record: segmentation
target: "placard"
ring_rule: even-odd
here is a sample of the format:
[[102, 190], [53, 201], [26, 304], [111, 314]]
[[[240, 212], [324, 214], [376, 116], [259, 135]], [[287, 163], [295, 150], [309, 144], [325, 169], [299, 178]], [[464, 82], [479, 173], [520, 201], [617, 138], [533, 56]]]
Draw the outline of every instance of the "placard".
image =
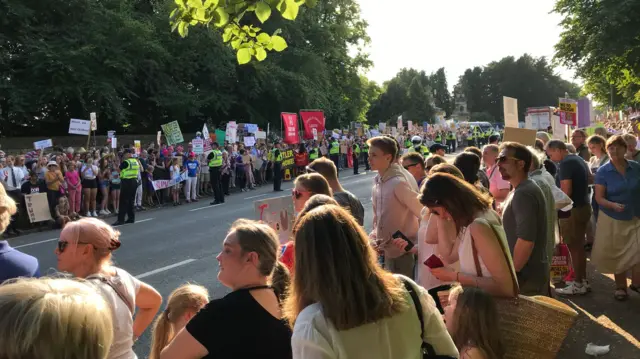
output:
[[70, 134], [85, 135], [89, 135], [91, 126], [91, 122], [86, 120], [76, 119], [71, 118], [73, 119], [70, 119], [69, 129], [68, 133]]
[[282, 169], [292, 168], [294, 165], [294, 151], [292, 150], [281, 151], [282, 161]]
[[50, 211], [47, 197], [47, 193], [38, 193], [36, 194], [31, 194], [25, 195], [25, 202], [30, 222], [33, 223], [45, 221], [52, 219]]
[[246, 136], [248, 137], [244, 137], [244, 143], [245, 147], [251, 147], [255, 146], [255, 137], [251, 136]]
[[216, 129], [215, 131], [216, 141], [221, 146], [223, 146], [225, 141], [226, 133], [225, 131], [220, 130]]
[[97, 131], [97, 120], [95, 111], [90, 113], [91, 131]]
[[564, 98], [559, 98], [559, 115], [560, 123], [563, 124], [573, 126], [577, 126], [577, 103], [575, 100]]
[[47, 140], [42, 140], [34, 142], [34, 148], [37, 150], [44, 149], [48, 148], [53, 147], [51, 139], [45, 139]]
[[162, 131], [158, 131], [157, 134], [157, 138], [156, 138], [158, 146], [162, 145], [161, 144], [161, 141]]
[[[225, 140], [228, 141], [229, 143], [233, 143], [237, 142], [237, 125], [235, 121], [231, 121], [227, 124], [224, 139], [222, 140], [217, 136], [217, 140], [219, 144], [223, 143], [223, 141]], [[217, 130], [216, 133], [217, 134]]]
[[141, 153], [141, 142], [138, 140], [134, 140], [134, 144], [135, 154], [139, 156]]
[[505, 127], [519, 128], [518, 114], [518, 110], [517, 99], [503, 96], [503, 111], [504, 115]]
[[412, 121], [407, 121], [408, 126], [407, 127], [408, 131], [412, 131], [413, 130], [413, 126]]
[[114, 137], [115, 137], [116, 132], [115, 130], [111, 130], [106, 134], [108, 134], [108, 138], [110, 139]]
[[256, 131], [255, 136], [256, 139], [266, 139], [266, 132], [264, 131]]
[[258, 130], [258, 125], [256, 124], [245, 124], [245, 129], [248, 133], [255, 134]]
[[204, 153], [204, 141], [205, 140], [196, 138], [191, 141], [192, 147], [193, 152], [198, 155]]
[[117, 147], [117, 139], [118, 138], [115, 137], [111, 138], [111, 147], [112, 149], [116, 149]]
[[284, 245], [291, 239], [293, 223], [295, 216], [292, 198], [291, 196], [282, 196], [284, 197], [279, 197], [261, 200], [254, 202], [254, 208], [257, 219], [264, 222], [274, 229], [278, 235], [280, 243]]
[[175, 186], [175, 185], [184, 181], [186, 181], [188, 176], [187, 171], [183, 171], [185, 172], [181, 172], [180, 177], [176, 179], [166, 180], [158, 180], [152, 181], [153, 188], [157, 191], [158, 190]]
[[166, 138], [168, 145], [172, 145], [184, 142], [184, 139], [179, 125], [177, 121], [172, 121], [161, 126]]
[[534, 146], [535, 144], [537, 131], [532, 129], [525, 129], [510, 127], [505, 127], [504, 131], [503, 142], [516, 142], [526, 146]]

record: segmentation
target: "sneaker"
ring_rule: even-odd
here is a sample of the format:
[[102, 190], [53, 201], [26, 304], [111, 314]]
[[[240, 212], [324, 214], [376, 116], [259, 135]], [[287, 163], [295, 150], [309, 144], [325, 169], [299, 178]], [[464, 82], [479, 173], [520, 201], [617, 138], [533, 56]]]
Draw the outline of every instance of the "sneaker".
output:
[[109, 213], [105, 212], [107, 211], [103, 209], [104, 210], [102, 210], [98, 213], [101, 215], [106, 215]]
[[108, 216], [109, 215], [112, 213], [107, 209], [104, 210]]
[[88, 211], [85, 216], [86, 217], [92, 217], [92, 215], [90, 211]]
[[562, 295], [583, 295], [587, 293], [587, 289], [586, 285], [581, 285], [583, 284], [578, 285], [578, 284], [574, 282], [564, 288], [559, 288], [555, 289], [555, 293]]
[[[591, 292], [592, 290], [591, 286], [588, 280], [587, 281], [586, 279], [582, 281], [582, 285], [586, 288], [587, 292]], [[575, 282], [573, 281], [566, 281], [565, 284], [567, 285], [571, 285]]]
[[98, 217], [98, 213], [97, 215], [96, 211], [93, 211], [92, 216], [94, 217]]

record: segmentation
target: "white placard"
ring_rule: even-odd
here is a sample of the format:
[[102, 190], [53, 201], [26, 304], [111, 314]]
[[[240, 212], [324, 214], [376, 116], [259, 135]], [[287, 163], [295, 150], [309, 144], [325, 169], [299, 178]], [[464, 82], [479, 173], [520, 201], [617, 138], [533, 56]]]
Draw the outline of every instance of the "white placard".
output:
[[110, 139], [115, 137], [116, 132], [115, 130], [111, 130], [109, 131], [108, 132], [108, 138]]
[[384, 133], [386, 129], [386, 123], [384, 122], [380, 122], [379, 124], [379, 128], [380, 132]]
[[117, 139], [118, 138], [115, 137], [111, 138], [111, 147], [112, 149], [116, 149], [117, 147]]
[[407, 121], [408, 125], [407, 129], [409, 130], [407, 131], [411, 131], [413, 130], [413, 126], [412, 121]]
[[91, 129], [93, 131], [97, 131], [97, 121], [96, 114], [97, 113], [94, 112], [90, 113]]
[[25, 202], [30, 221], [32, 223], [44, 221], [52, 219], [50, 211], [47, 197], [47, 193], [39, 193], [33, 194], [25, 195]]
[[157, 134], [157, 143], [159, 147], [161, 145], [161, 141], [162, 131], [158, 131]]
[[91, 122], [86, 120], [76, 119], [70, 119], [69, 129], [68, 133], [70, 134], [85, 135], [89, 135], [90, 130], [91, 126]]
[[244, 137], [244, 145], [247, 147], [252, 147], [254, 146], [256, 141], [255, 142], [255, 137], [251, 136], [246, 136], [248, 137]]
[[34, 148], [37, 150], [44, 149], [48, 148], [53, 147], [51, 139], [45, 139], [47, 140], [43, 140], [34, 142]]
[[503, 107], [504, 115], [505, 127], [519, 128], [518, 113], [518, 108], [517, 99], [503, 96]]
[[[229, 143], [233, 143], [237, 142], [237, 123], [234, 121], [230, 121], [227, 125], [226, 127], [225, 140], [229, 142]], [[217, 142], [220, 142], [219, 138]]]
[[193, 152], [196, 154], [202, 154], [204, 151], [204, 141], [205, 140], [196, 138], [191, 141]]
[[264, 131], [257, 131], [255, 134], [255, 138], [258, 139], [266, 139], [266, 132]]

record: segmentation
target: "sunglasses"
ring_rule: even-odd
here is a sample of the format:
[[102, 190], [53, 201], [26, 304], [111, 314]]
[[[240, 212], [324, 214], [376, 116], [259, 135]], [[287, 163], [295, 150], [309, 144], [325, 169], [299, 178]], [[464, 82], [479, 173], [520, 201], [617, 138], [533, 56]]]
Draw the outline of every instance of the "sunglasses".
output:
[[499, 156], [496, 160], [496, 163], [501, 163], [506, 161], [510, 159], [516, 161], [520, 161], [522, 160], [511, 156], [501, 155], [503, 156]]
[[306, 191], [299, 191], [295, 189], [292, 189], [292, 196], [296, 197], [295, 198], [295, 199], [299, 199]]
[[418, 165], [418, 163], [413, 163], [415, 164], [406, 165], [408, 166], [404, 166], [403, 165], [404, 169], [408, 170], [410, 168]]
[[[59, 253], [63, 253], [69, 244], [69, 242], [65, 241], [58, 241], [57, 246], [58, 251]], [[77, 244], [88, 244], [90, 243], [81, 242], [77, 242]]]

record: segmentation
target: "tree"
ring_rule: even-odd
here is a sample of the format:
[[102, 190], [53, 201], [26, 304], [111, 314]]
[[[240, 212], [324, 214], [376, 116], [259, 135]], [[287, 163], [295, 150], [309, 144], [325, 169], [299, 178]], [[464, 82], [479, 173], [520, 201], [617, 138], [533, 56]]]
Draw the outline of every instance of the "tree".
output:
[[559, 98], [564, 96], [566, 91], [571, 97], [577, 97], [580, 89], [574, 84], [562, 79], [558, 75], [554, 74], [553, 69], [544, 57], [535, 58], [526, 54], [517, 59], [513, 57], [506, 57], [498, 61], [492, 62], [484, 67], [476, 67], [466, 70], [456, 86], [456, 90], [463, 94], [467, 102], [467, 106], [473, 117], [475, 113], [485, 113], [482, 118], [489, 118], [487, 114], [499, 122], [503, 117], [503, 96], [512, 97], [518, 99], [519, 118], [524, 119], [527, 107], [557, 106]]
[[419, 76], [415, 76], [412, 80], [409, 86], [407, 93], [408, 106], [404, 114], [407, 120], [411, 120], [416, 123], [420, 123], [432, 119], [435, 113], [434, 109], [431, 105], [431, 100], [429, 94], [422, 84]]
[[[556, 61], [576, 70], [576, 74], [585, 80], [585, 90], [594, 95], [596, 101], [613, 105], [618, 108], [640, 104], [640, 15], [640, 2], [632, 0], [606, 1], [576, 0], [557, 0], [554, 11], [565, 17], [560, 24], [564, 29], [556, 46]], [[613, 98], [614, 104], [610, 103]]]
[[449, 91], [444, 67], [439, 69], [433, 74], [429, 77], [429, 81], [434, 91], [434, 98], [435, 106], [445, 111], [446, 113], [446, 117], [449, 117], [453, 111], [453, 104], [451, 95]]

